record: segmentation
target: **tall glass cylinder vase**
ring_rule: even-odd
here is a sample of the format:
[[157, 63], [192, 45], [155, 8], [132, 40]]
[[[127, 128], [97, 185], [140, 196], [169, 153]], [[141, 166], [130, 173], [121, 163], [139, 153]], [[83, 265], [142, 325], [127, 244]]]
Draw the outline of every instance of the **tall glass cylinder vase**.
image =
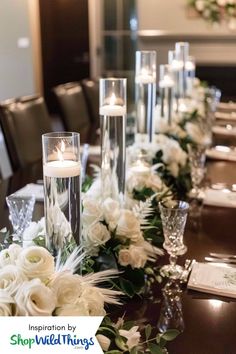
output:
[[173, 104], [174, 84], [174, 80], [172, 72], [171, 67], [170, 65], [160, 65], [160, 79], [159, 84], [160, 98], [161, 106], [160, 113], [161, 117], [167, 120], [170, 126], [171, 122], [173, 111]]
[[102, 198], [104, 199], [108, 197], [118, 201], [122, 205], [124, 201], [125, 185], [126, 145], [126, 117], [127, 113], [126, 94], [127, 79], [121, 79], [109, 78], [107, 79], [100, 79], [100, 106], [99, 110], [101, 118], [101, 142], [102, 146], [101, 177]]
[[186, 64], [187, 58], [189, 54], [189, 43], [187, 42], [177, 42], [175, 45], [176, 58], [177, 60], [181, 66], [179, 88], [180, 98], [184, 98], [186, 97], [187, 89], [187, 79]]
[[46, 245], [55, 256], [70, 242], [73, 237], [77, 244], [80, 244], [81, 219], [81, 182], [80, 177], [81, 173], [80, 160], [80, 138], [78, 133], [60, 132], [56, 133], [50, 133], [42, 135], [43, 153], [44, 196], [45, 219], [46, 225]]
[[187, 83], [187, 96], [191, 97], [192, 95], [194, 83], [195, 75], [195, 71], [196, 67], [195, 62], [195, 58], [192, 56], [188, 56], [186, 63], [186, 67]]
[[171, 67], [171, 69], [174, 81], [174, 110], [177, 114], [179, 110], [180, 88], [181, 76], [182, 68], [182, 64], [177, 58], [176, 52], [172, 50], [171, 49], [168, 53], [168, 63]]
[[156, 51], [137, 51], [136, 54], [135, 86], [136, 117], [136, 142], [152, 142], [153, 138], [154, 128], [154, 113], [156, 102]]

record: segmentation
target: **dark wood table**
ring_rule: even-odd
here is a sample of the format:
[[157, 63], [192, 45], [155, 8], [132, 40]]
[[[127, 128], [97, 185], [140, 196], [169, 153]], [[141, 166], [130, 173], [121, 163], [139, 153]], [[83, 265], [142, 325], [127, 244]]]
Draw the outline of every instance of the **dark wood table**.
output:
[[[168, 347], [171, 354], [236, 354], [236, 303], [233, 299], [218, 297], [198, 292], [190, 291], [183, 289], [182, 300], [183, 318], [185, 326], [185, 330], [177, 339], [170, 343]], [[191, 219], [189, 219], [185, 235], [185, 242], [188, 248], [187, 254], [179, 262], [183, 262], [185, 258], [193, 258], [199, 261], [203, 261], [205, 256], [212, 252], [224, 252], [236, 254], [236, 209], [230, 208], [209, 207], [205, 206], [202, 212], [201, 224], [198, 228], [194, 227]], [[156, 326], [160, 315], [162, 303], [162, 295], [161, 286], [154, 287], [154, 298], [134, 299], [117, 311], [117, 315], [126, 312], [126, 316], [140, 323], [146, 322]], [[10, 194], [26, 184], [26, 183], [33, 182], [42, 177], [41, 163], [39, 163], [17, 173], [11, 178], [0, 183], [0, 227], [9, 226], [8, 215], [8, 211], [5, 202], [6, 195]], [[208, 177], [214, 182], [236, 183], [236, 163], [219, 161], [219, 162], [208, 162]], [[39, 219], [43, 212], [43, 203], [37, 203], [35, 210], [34, 219]], [[167, 262], [168, 258], [164, 257], [161, 261], [161, 264]]]

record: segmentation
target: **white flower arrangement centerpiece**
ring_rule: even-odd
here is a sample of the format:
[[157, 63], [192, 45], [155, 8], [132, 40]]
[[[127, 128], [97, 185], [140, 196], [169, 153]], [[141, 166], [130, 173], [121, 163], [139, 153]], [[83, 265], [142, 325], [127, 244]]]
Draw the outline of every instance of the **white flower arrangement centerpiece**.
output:
[[75, 248], [65, 262], [60, 261], [60, 256], [56, 262], [54, 258], [44, 247], [36, 246], [31, 246], [23, 248], [16, 244], [11, 244], [8, 248], [0, 251], [0, 316], [104, 316], [106, 313], [104, 307], [105, 303], [115, 304], [119, 304], [118, 296], [122, 293], [109, 289], [96, 286], [117, 275], [117, 270], [108, 270], [94, 274], [82, 276], [75, 273], [81, 262], [85, 257], [80, 248]]
[[216, 23], [221, 23], [222, 21], [226, 21], [228, 25], [229, 29], [234, 30], [236, 27], [236, 0], [187, 0], [187, 4], [196, 11], [203, 18], [207, 21], [213, 24]]
[[149, 217], [154, 212], [151, 206], [151, 198], [145, 202], [141, 202], [134, 206], [132, 210], [121, 208], [117, 201], [107, 198], [103, 201], [100, 199], [95, 199], [91, 191], [100, 182], [97, 180], [83, 199], [83, 221], [82, 244], [86, 252], [89, 256], [88, 265], [92, 270], [97, 271], [114, 268], [120, 271], [120, 276], [112, 280], [113, 284], [127, 295], [131, 297], [138, 293], [142, 292], [145, 286], [145, 279], [150, 262], [155, 262], [158, 257], [163, 254], [162, 249], [156, 247], [157, 239], [157, 226], [149, 224]]
[[148, 160], [149, 160], [153, 170], [155, 170], [163, 182], [172, 192], [174, 196], [181, 198], [185, 197], [191, 186], [189, 169], [187, 157], [187, 154], [181, 146], [176, 135], [162, 134], [155, 134], [154, 138], [154, 142], [151, 144], [134, 144], [128, 148], [128, 155], [132, 161], [132, 156], [136, 156], [139, 149], [142, 149], [146, 151], [148, 155]]

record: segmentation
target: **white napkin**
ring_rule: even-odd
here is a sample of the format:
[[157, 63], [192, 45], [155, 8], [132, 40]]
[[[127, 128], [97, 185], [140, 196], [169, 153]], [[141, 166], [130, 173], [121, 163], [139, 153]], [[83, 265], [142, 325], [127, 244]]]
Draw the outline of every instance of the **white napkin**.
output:
[[215, 190], [210, 188], [207, 188], [204, 193], [204, 203], [205, 205], [209, 205], [223, 207], [231, 207], [236, 208], [236, 192], [233, 192], [226, 188], [224, 189], [219, 190]]
[[217, 146], [207, 150], [206, 153], [207, 157], [214, 159], [230, 161], [236, 162], [236, 150], [225, 146]]
[[[98, 157], [101, 153], [101, 146], [99, 145], [89, 145], [89, 148], [88, 149], [89, 155], [98, 155]], [[83, 152], [83, 146], [81, 146], [81, 152]]]
[[215, 118], [218, 119], [227, 120], [236, 121], [236, 112], [224, 113], [226, 112], [216, 112], [215, 114]]
[[43, 185], [36, 184], [32, 183], [30, 183], [25, 186], [17, 191], [18, 192], [15, 192], [16, 195], [22, 197], [22, 198], [27, 197], [32, 195], [36, 195], [35, 196], [36, 201], [44, 201], [44, 194]]
[[215, 134], [225, 135], [228, 136], [232, 136], [236, 135], [236, 127], [229, 124], [228, 127], [228, 128], [225, 126], [213, 126], [212, 131]]

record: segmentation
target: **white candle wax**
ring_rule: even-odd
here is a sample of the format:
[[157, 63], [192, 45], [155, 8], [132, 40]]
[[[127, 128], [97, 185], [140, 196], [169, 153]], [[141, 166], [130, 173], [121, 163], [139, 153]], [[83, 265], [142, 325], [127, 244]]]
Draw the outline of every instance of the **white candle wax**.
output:
[[193, 62], [189, 61], [188, 60], [185, 64], [185, 69], [188, 71], [194, 71], [195, 69], [195, 64]]
[[99, 110], [99, 114], [103, 116], [122, 116], [126, 115], [126, 108], [125, 106], [115, 105], [103, 105], [105, 106], [101, 106]]
[[174, 71], [180, 71], [183, 67], [183, 62], [178, 60], [173, 60], [171, 64], [171, 69]]
[[45, 176], [50, 177], [64, 178], [73, 177], [80, 175], [80, 163], [76, 161], [69, 160], [65, 160], [61, 161], [57, 160], [58, 161], [51, 161], [44, 164], [43, 168], [43, 172]]
[[135, 81], [136, 83], [147, 84], [154, 83], [156, 82], [156, 78], [152, 75], [148, 74], [141, 74], [136, 76]]
[[174, 82], [172, 78], [166, 75], [163, 79], [159, 81], [159, 87], [162, 88], [170, 88], [174, 86]]

